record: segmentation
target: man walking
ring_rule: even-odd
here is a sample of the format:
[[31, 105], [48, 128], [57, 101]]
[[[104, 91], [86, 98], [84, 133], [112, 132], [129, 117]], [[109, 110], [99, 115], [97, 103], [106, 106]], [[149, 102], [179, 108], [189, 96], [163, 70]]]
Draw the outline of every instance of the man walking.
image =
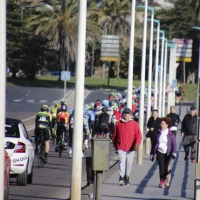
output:
[[190, 158], [192, 163], [194, 163], [196, 162], [195, 157], [196, 159], [196, 139], [197, 121], [196, 108], [194, 105], [190, 107], [190, 113], [185, 115], [185, 116], [182, 122], [181, 131], [183, 139], [183, 145], [185, 152], [185, 156], [184, 160], [187, 161], [188, 159], [190, 146], [191, 148], [191, 156]]
[[175, 113], [175, 106], [171, 106], [170, 108], [170, 112], [171, 113], [167, 114], [167, 117], [171, 119], [171, 125], [170, 130], [175, 136], [176, 138], [177, 128], [180, 121], [179, 115]]
[[130, 184], [129, 179], [130, 174], [133, 161], [135, 153], [135, 151], [137, 151], [142, 139], [142, 137], [140, 129], [138, 123], [133, 120], [132, 119], [132, 113], [131, 109], [127, 108], [125, 108], [122, 114], [122, 117], [119, 122], [117, 122], [115, 127], [114, 129], [114, 133], [112, 138], [113, 144], [118, 154], [119, 164], [119, 174], [120, 176], [119, 181], [119, 185], [123, 186], [124, 184], [128, 185]]

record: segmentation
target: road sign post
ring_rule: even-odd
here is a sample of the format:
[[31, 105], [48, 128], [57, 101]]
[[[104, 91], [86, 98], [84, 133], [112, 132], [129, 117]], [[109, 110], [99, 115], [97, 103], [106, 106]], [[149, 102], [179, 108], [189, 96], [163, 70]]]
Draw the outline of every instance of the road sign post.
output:
[[70, 71], [62, 71], [61, 74], [61, 80], [65, 81], [64, 82], [64, 98], [66, 94], [67, 81], [69, 81], [71, 76]]
[[[111, 61], [118, 61], [119, 63], [119, 36], [117, 35], [102, 35], [101, 53], [101, 60], [104, 61], [109, 61], [108, 79], [108, 87], [110, 82], [109, 77], [110, 75]], [[117, 77], [119, 77], [119, 69], [116, 71], [118, 72]], [[104, 78], [104, 73], [103, 76]], [[119, 65], [118, 66], [119, 68]]]

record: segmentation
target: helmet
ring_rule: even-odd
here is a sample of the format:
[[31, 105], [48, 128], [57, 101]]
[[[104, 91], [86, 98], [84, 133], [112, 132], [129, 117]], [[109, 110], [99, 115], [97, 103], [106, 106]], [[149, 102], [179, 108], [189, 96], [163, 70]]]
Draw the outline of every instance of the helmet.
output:
[[103, 107], [102, 110], [103, 114], [104, 113], [107, 111], [106, 107]]
[[61, 111], [66, 111], [67, 109], [67, 108], [64, 104], [61, 109], [63, 110]]
[[64, 101], [61, 101], [60, 105], [61, 104], [62, 107], [65, 103]]
[[44, 111], [48, 112], [49, 111], [49, 107], [47, 105], [43, 105], [40, 110], [43, 112]]

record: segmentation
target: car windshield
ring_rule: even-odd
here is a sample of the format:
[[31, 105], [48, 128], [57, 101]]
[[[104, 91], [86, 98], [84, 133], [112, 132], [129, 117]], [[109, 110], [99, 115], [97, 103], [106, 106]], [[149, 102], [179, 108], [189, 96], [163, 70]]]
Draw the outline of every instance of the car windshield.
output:
[[19, 130], [18, 125], [17, 123], [7, 122], [6, 121], [5, 130], [5, 137], [20, 138]]

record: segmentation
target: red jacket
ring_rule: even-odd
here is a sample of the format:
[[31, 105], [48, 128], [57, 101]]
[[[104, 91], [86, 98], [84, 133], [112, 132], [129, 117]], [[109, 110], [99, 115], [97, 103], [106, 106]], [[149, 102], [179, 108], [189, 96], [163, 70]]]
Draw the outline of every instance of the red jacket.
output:
[[127, 122], [126, 123], [124, 119], [121, 119], [116, 125], [114, 129], [113, 137], [112, 138], [113, 144], [116, 150], [122, 150], [127, 152], [129, 151], [133, 151], [135, 143], [136, 144], [141, 144], [142, 138], [141, 132], [138, 123], [133, 120], [130, 120]]

